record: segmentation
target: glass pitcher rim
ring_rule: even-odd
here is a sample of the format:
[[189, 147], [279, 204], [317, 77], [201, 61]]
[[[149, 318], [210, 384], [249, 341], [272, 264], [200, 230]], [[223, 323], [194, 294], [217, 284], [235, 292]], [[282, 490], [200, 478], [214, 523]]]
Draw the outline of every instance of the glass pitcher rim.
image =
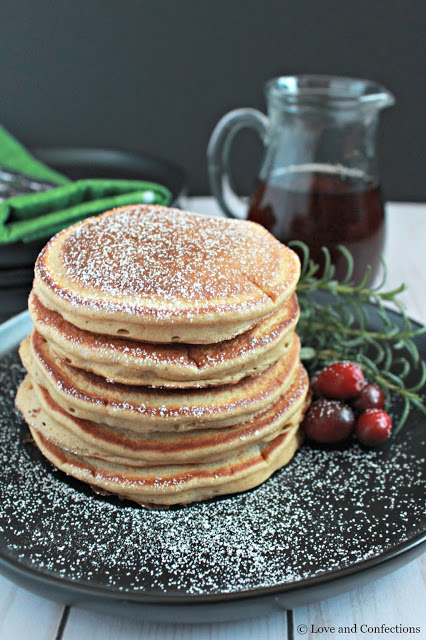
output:
[[266, 96], [278, 99], [283, 105], [296, 107], [300, 105], [319, 106], [331, 108], [348, 108], [352, 109], [361, 106], [367, 106], [379, 109], [393, 105], [395, 101], [394, 95], [382, 85], [374, 81], [362, 78], [321, 74], [303, 74], [293, 75], [277, 76], [267, 81], [265, 88]]

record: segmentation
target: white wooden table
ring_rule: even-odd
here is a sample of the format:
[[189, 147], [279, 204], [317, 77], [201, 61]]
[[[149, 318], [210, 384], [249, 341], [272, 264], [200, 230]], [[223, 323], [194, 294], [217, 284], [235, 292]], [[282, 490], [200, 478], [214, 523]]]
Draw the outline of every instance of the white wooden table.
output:
[[[338, 638], [380, 638], [384, 640], [395, 636], [401, 638], [426, 638], [426, 553], [422, 557], [390, 575], [359, 589], [310, 606], [237, 623], [220, 623], [204, 625], [184, 625], [136, 623], [128, 619], [103, 615], [54, 603], [27, 592], [0, 576], [0, 640], [178, 640], [182, 639], [205, 640], [278, 640], [312, 638], [327, 640]], [[388, 278], [389, 288], [404, 282], [410, 287], [403, 297], [411, 317], [421, 322], [426, 321], [426, 205], [410, 204], [389, 204], [388, 209], [388, 234], [385, 254], [389, 272]], [[420, 632], [413, 634], [396, 633], [375, 635], [361, 630], [361, 625], [379, 626], [383, 623], [389, 627], [398, 625], [420, 627]], [[218, 210], [211, 198], [190, 198], [188, 208], [202, 213], [217, 214]], [[351, 628], [356, 623], [357, 633], [339, 633], [337, 628], [345, 626]], [[298, 625], [306, 625], [308, 632], [300, 633]], [[336, 631], [322, 629], [320, 627], [334, 627]]]

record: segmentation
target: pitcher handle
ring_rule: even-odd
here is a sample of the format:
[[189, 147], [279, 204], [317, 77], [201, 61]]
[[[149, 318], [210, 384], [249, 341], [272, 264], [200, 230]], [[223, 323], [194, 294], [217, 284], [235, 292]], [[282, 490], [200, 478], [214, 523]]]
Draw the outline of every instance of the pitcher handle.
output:
[[269, 123], [268, 117], [256, 109], [248, 108], [241, 108], [229, 112], [218, 122], [210, 138], [207, 151], [207, 156], [209, 179], [212, 192], [224, 213], [229, 217], [244, 219], [247, 211], [247, 204], [236, 194], [232, 174], [230, 170], [230, 151], [234, 137], [242, 128], [253, 128], [264, 141]]

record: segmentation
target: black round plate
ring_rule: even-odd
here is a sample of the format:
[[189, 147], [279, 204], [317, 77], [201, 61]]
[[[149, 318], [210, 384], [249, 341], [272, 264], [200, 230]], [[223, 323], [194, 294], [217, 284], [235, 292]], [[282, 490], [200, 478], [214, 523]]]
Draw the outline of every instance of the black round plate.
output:
[[26, 309], [28, 305], [28, 299], [32, 284], [31, 282], [29, 283], [17, 286], [13, 286], [6, 288], [0, 288], [0, 323], [7, 320], [16, 314]]
[[[425, 490], [426, 416], [414, 409], [402, 433], [378, 450], [365, 450], [353, 441], [334, 450], [304, 445], [291, 463], [261, 486], [242, 494], [166, 511], [149, 511], [129, 503], [93, 494], [89, 487], [52, 468], [33, 445], [25, 443], [28, 429], [13, 405], [16, 388], [24, 375], [15, 348], [2, 357], [0, 364], [1, 394], [0, 445], [0, 569], [19, 583], [50, 598], [152, 620], [201, 621], [246, 617], [278, 608], [289, 608], [350, 589], [396, 568], [422, 552], [426, 538]], [[423, 358], [426, 354], [426, 335], [416, 339]], [[10, 323], [6, 339], [11, 340]]]
[[34, 271], [33, 267], [25, 267], [21, 268], [6, 268], [0, 269], [0, 290], [12, 288], [18, 286], [31, 285], [34, 275]]
[[132, 153], [115, 149], [87, 148], [59, 148], [38, 148], [32, 151], [38, 159], [73, 179], [90, 178], [129, 179], [152, 181], [163, 185], [169, 189], [172, 195], [172, 204], [176, 204], [185, 193], [186, 185], [185, 173], [181, 167], [171, 162], [143, 153]]
[[[172, 195], [172, 204], [176, 205], [185, 192], [185, 174], [179, 166], [165, 160], [144, 154], [135, 154], [112, 149], [68, 148], [40, 148], [33, 150], [33, 155], [46, 164], [74, 180], [86, 178], [132, 179], [156, 182], [163, 185], [169, 189]], [[42, 239], [27, 243], [19, 242], [8, 245], [3, 245], [0, 255], [0, 268], [11, 267], [19, 267], [33, 265], [38, 254], [48, 239]]]

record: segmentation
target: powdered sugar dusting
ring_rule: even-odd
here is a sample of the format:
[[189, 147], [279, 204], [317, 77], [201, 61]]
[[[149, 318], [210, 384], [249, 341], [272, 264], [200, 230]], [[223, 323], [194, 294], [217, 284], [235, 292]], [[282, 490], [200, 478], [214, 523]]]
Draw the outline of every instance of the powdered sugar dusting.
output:
[[[276, 289], [285, 290], [286, 282], [280, 282], [284, 248], [268, 234], [255, 225], [192, 214], [175, 209], [135, 206], [79, 226], [65, 240], [61, 253], [61, 259], [68, 278], [79, 286], [92, 288], [112, 296], [148, 297], [165, 301], [185, 300], [190, 301], [228, 300], [233, 297], [256, 292], [267, 301], [269, 296], [276, 297]], [[291, 268], [288, 276], [295, 277]]]
[[426, 527], [424, 465], [426, 444], [418, 414], [413, 413], [409, 422], [418, 421], [417, 434], [408, 427], [401, 438], [380, 450], [367, 452], [355, 445], [338, 450], [317, 450], [304, 446], [289, 465], [257, 489], [240, 495], [169, 511], [149, 511], [119, 500], [95, 496], [89, 488], [52, 468], [31, 445], [22, 445], [27, 429], [13, 405], [16, 388], [24, 373], [14, 352], [0, 363], [0, 383], [4, 393], [0, 409], [0, 550], [26, 566], [37, 567], [48, 574], [127, 592], [187, 595], [229, 593], [296, 582], [357, 563], [376, 556], [421, 532]]

